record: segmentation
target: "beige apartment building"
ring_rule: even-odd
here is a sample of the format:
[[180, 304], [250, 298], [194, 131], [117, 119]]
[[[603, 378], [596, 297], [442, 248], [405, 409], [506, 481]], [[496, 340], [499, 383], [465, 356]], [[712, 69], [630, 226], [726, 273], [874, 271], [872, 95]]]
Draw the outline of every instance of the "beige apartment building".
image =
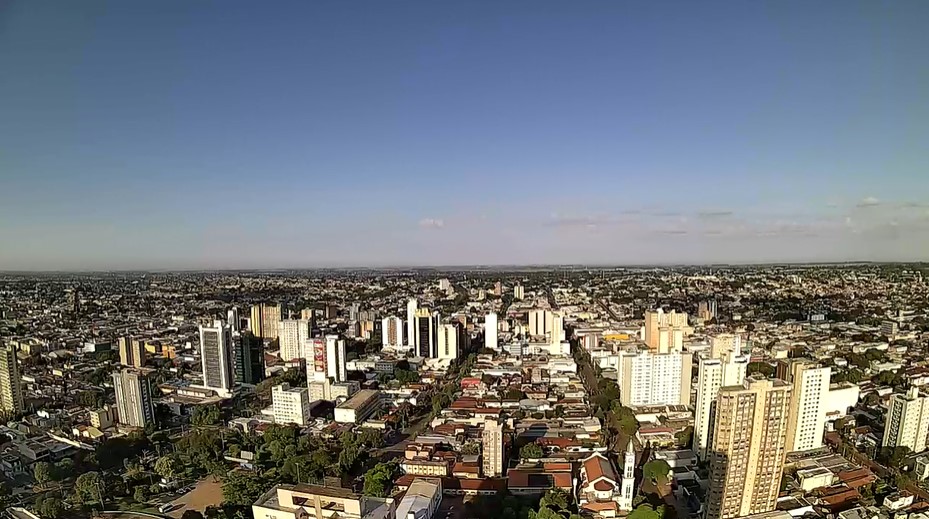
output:
[[741, 386], [728, 386], [720, 389], [717, 401], [713, 440], [709, 450], [710, 475], [706, 519], [730, 519], [774, 510], [778, 495], [786, 452], [787, 427], [791, 387], [781, 380], [748, 380]]

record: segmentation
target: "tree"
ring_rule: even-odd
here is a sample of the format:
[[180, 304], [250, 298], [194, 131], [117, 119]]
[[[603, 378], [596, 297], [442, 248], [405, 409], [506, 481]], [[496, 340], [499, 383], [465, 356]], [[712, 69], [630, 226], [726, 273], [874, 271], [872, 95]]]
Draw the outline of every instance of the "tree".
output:
[[692, 443], [694, 430], [692, 426], [687, 426], [684, 430], [680, 431], [675, 435], [678, 446], [685, 448], [690, 448]]
[[161, 457], [157, 460], [154, 466], [154, 471], [160, 476], [169, 481], [174, 479], [181, 467], [179, 461], [173, 456], [170, 455]]
[[533, 442], [525, 445], [520, 449], [520, 457], [524, 459], [536, 459], [541, 458], [544, 454], [542, 447], [538, 444]]
[[265, 492], [275, 484], [274, 479], [265, 477], [256, 473], [243, 471], [232, 471], [227, 473], [222, 485], [222, 489], [224, 502], [233, 505], [250, 506]]
[[34, 478], [39, 485], [43, 486], [54, 480], [54, 466], [47, 462], [42, 461], [36, 462], [33, 468], [33, 474]]
[[75, 482], [74, 489], [78, 502], [86, 504], [101, 502], [105, 484], [101, 475], [96, 470], [79, 475]]
[[563, 490], [556, 488], [546, 492], [541, 499], [539, 505], [541, 507], [550, 507], [556, 510], [567, 510], [569, 505], [571, 502], [571, 497]]
[[667, 462], [663, 460], [652, 460], [643, 465], [643, 473], [644, 477], [656, 482], [666, 482], [671, 471], [671, 468]]
[[396, 463], [378, 463], [375, 467], [366, 472], [364, 476], [364, 480], [363, 493], [368, 496], [379, 497], [383, 498], [388, 496], [392, 487], [392, 483], [398, 473], [398, 468]]
[[628, 519], [661, 519], [661, 515], [649, 504], [641, 504], [636, 508], [628, 515]]
[[133, 497], [134, 500], [139, 503], [146, 503], [148, 496], [147, 488], [143, 485], [139, 485], [134, 488]]
[[198, 511], [194, 510], [185, 510], [180, 519], [205, 519], [202, 513]]
[[40, 497], [36, 502], [35, 508], [38, 515], [44, 519], [57, 519], [62, 516], [66, 508], [60, 499], [53, 497]]
[[221, 415], [219, 407], [216, 405], [202, 405], [195, 408], [191, 418], [191, 423], [195, 426], [204, 426], [215, 425], [219, 423]]

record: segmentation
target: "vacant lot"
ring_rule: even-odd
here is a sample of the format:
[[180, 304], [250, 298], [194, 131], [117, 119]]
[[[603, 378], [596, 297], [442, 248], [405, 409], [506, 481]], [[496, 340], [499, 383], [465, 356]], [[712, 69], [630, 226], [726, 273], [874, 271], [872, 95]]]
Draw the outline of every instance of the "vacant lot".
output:
[[198, 482], [193, 490], [173, 501], [172, 502], [177, 508], [169, 512], [169, 516], [179, 519], [186, 510], [193, 510], [202, 512], [210, 505], [219, 505], [222, 501], [221, 482], [217, 479], [210, 476]]

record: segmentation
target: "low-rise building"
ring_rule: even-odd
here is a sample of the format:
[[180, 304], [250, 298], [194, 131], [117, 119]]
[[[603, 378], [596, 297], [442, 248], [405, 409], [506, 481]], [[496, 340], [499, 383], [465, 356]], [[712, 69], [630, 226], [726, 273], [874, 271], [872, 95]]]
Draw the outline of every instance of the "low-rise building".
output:
[[373, 414], [380, 406], [380, 400], [379, 391], [367, 389], [360, 391], [344, 402], [335, 408], [334, 417], [335, 421], [341, 423], [360, 423]]

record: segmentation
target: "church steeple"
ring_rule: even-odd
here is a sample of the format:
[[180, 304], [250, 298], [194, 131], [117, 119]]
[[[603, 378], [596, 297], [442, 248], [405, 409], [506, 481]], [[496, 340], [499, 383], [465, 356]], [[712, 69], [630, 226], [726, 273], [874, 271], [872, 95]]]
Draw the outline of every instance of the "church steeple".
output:
[[635, 473], [636, 455], [632, 436], [630, 438], [626, 448], [624, 459], [624, 465], [621, 484], [621, 494], [619, 502], [619, 509], [625, 511], [631, 511], [633, 508], [633, 503], [635, 480]]

